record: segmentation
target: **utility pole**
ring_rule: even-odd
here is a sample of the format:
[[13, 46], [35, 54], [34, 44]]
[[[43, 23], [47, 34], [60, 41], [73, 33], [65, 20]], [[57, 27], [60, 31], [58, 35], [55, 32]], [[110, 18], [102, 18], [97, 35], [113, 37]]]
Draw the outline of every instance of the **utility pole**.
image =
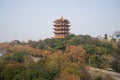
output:
[[89, 68], [91, 63], [91, 62], [89, 58]]

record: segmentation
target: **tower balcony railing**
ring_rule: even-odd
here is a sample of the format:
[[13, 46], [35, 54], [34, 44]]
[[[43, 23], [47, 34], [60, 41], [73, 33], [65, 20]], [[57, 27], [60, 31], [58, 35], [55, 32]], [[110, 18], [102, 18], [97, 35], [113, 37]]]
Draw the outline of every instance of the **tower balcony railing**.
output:
[[71, 26], [69, 24], [65, 24], [62, 23], [58, 24], [54, 24], [54, 26]]
[[71, 22], [67, 21], [55, 20], [57, 21], [52, 21], [57, 24], [61, 23], [70, 24], [70, 23]]
[[67, 31], [56, 31], [53, 33], [70, 33]]
[[54, 30], [71, 30], [69, 28], [63, 27], [55, 27]]

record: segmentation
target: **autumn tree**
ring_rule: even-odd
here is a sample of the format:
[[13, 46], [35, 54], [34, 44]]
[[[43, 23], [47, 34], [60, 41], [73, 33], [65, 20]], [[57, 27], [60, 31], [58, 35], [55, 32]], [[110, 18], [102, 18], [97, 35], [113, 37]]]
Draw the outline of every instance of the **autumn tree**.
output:
[[85, 53], [85, 51], [82, 46], [71, 46], [73, 45], [69, 46], [66, 48], [66, 53], [71, 61], [71, 62], [75, 62], [84, 63]]

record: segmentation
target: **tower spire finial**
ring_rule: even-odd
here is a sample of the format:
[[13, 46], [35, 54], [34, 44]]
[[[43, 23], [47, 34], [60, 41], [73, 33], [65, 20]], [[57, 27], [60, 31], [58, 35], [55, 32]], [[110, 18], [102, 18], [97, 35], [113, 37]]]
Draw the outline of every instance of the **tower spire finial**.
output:
[[64, 18], [65, 17], [61, 16], [61, 20], [64, 20]]

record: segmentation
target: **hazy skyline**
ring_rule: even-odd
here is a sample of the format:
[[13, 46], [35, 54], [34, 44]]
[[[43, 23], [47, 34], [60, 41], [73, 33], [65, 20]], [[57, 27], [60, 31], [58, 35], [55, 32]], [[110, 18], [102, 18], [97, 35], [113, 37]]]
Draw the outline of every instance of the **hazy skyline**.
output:
[[16, 39], [21, 41], [24, 40], [29, 40], [29, 39], [33, 40], [37, 40], [41, 39], [50, 38], [54, 36], [53, 31], [53, 22], [54, 20], [63, 16], [71, 22], [71, 28], [70, 32], [76, 34], [76, 35], [81, 34], [86, 35], [84, 34], [88, 34], [92, 36], [104, 35], [106, 33], [111, 35], [114, 31], [120, 31], [120, 0], [0, 0], [0, 42], [11, 41]]

